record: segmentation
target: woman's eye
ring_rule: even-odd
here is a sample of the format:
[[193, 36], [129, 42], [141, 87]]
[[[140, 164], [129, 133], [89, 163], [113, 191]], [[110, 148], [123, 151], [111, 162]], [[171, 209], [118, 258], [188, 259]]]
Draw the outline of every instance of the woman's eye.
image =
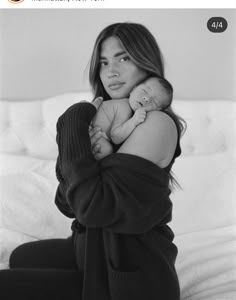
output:
[[104, 61], [100, 61], [99, 65], [100, 63], [100, 66], [106, 66], [107, 64], [108, 63]]
[[131, 59], [127, 56], [123, 57], [120, 59], [121, 62], [130, 60]]

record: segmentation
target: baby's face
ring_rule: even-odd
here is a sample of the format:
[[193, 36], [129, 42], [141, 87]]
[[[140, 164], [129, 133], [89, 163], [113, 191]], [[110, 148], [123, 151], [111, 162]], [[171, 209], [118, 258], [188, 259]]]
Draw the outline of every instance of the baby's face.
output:
[[149, 110], [160, 110], [162, 107], [161, 103], [163, 103], [163, 99], [167, 96], [165, 91], [159, 82], [158, 79], [154, 78], [150, 78], [133, 89], [130, 95], [129, 99], [129, 103], [133, 111], [136, 111], [137, 109], [142, 107], [149, 108]]

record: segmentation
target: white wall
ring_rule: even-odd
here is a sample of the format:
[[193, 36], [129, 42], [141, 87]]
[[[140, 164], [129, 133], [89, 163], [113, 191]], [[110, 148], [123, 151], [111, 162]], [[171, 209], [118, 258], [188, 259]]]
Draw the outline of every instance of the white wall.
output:
[[[236, 16], [236, 10], [230, 9], [172, 9], [168, 10], [160, 9], [130, 9], [111, 10], [107, 9], [23, 9], [19, 10], [13, 9], [0, 11], [1, 62], [0, 77], [1, 85], [0, 98], [9, 100], [24, 99], [37, 99], [56, 95], [64, 92], [85, 90], [89, 89], [88, 80], [88, 63], [96, 36], [106, 26], [114, 22], [131, 21], [141, 23], [148, 27], [155, 36], [164, 54], [166, 65], [166, 76], [173, 84], [175, 91], [175, 98], [196, 100], [201, 99], [235, 99], [236, 93], [236, 26], [235, 22]], [[228, 22], [228, 29], [222, 33], [211, 33], [206, 26], [208, 19], [215, 16], [224, 17]]]

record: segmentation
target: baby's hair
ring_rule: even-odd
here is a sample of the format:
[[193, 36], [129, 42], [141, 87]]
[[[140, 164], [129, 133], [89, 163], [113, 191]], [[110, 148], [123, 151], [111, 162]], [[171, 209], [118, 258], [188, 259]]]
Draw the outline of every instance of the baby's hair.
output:
[[173, 97], [173, 88], [169, 81], [167, 80], [163, 77], [158, 77], [158, 79], [160, 83], [167, 93], [169, 97], [169, 103], [167, 103], [167, 105], [163, 108], [165, 109], [169, 107], [172, 103]]

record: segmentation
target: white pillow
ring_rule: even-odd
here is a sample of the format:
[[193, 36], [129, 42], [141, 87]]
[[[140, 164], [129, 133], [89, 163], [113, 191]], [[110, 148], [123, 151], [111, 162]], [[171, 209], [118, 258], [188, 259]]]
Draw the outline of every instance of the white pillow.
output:
[[174, 172], [183, 189], [181, 190], [176, 189], [173, 193], [171, 198], [173, 203], [173, 221], [169, 224], [176, 234], [188, 233], [194, 231], [205, 230], [224, 226], [228, 226], [236, 223], [236, 204], [235, 200], [236, 190], [235, 184], [236, 180], [236, 170], [233, 166], [232, 157], [227, 151], [210, 155], [187, 156], [177, 159], [173, 167]]
[[55, 161], [37, 159], [26, 157], [19, 157], [11, 155], [5, 155], [5, 164], [1, 167], [0, 184], [0, 228], [14, 230], [40, 239], [56, 237], [66, 237], [70, 235], [70, 231], [71, 219], [63, 216], [54, 203], [55, 194], [58, 182], [55, 175]]
[[[3, 175], [17, 173], [22, 173], [26, 171], [35, 171], [40, 169], [46, 171], [50, 164], [55, 164], [54, 160], [45, 160], [24, 155], [4, 154], [0, 153], [0, 175]], [[53, 172], [49, 175], [54, 178], [54, 176]]]

